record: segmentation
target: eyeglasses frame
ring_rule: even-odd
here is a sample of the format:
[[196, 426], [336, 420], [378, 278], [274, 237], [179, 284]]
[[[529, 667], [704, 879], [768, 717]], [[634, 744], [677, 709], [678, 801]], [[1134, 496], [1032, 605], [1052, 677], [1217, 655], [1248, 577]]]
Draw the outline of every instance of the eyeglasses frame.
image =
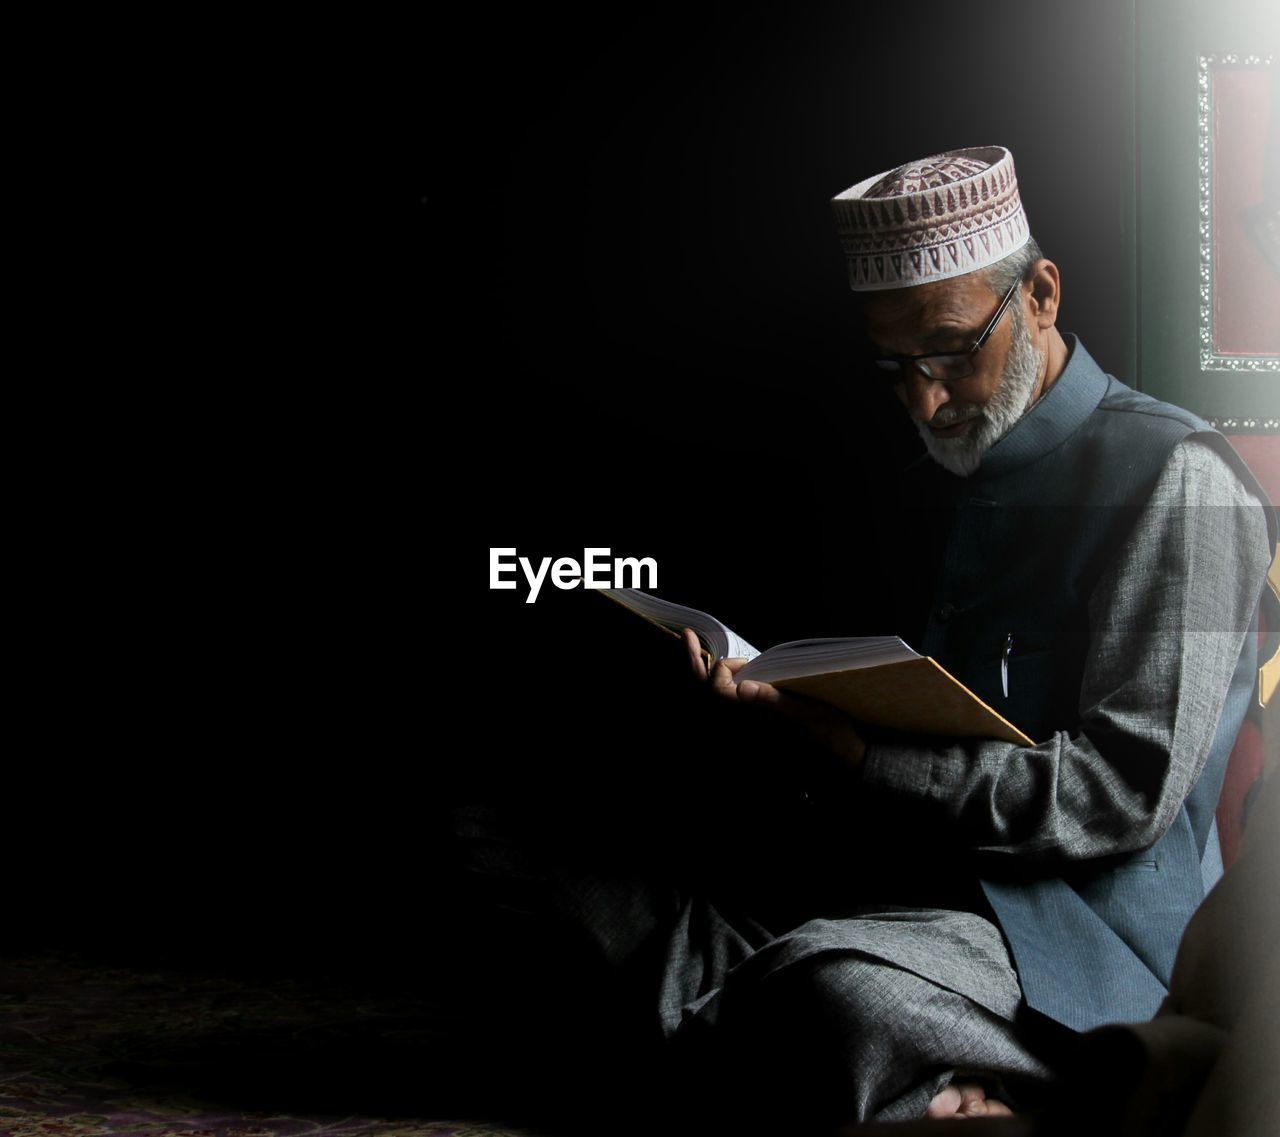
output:
[[[972, 359], [994, 332], [1007, 307], [1023, 281], [1018, 278], [1002, 298], [998, 308], [982, 332], [966, 352], [939, 352], [914, 355], [884, 354], [876, 356], [875, 362], [878, 367], [885, 362], [897, 362], [900, 368], [889, 376], [895, 385], [905, 379], [908, 365], [916, 366], [929, 379], [938, 382], [958, 381], [971, 377], [975, 370]], [[971, 369], [964, 375], [951, 377], [947, 379], [937, 379], [915, 361], [933, 358], [955, 358], [967, 356]]]

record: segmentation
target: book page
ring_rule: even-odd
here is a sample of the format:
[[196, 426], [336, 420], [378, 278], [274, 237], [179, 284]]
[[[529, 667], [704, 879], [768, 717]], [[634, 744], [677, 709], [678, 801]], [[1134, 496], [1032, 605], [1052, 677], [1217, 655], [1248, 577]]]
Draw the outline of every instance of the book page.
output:
[[664, 600], [638, 589], [628, 588], [609, 588], [598, 591], [649, 621], [678, 636], [684, 626], [693, 629], [712, 657], [712, 665], [721, 659], [738, 657], [752, 659], [762, 654], [756, 648], [708, 613]]
[[735, 683], [749, 678], [769, 683], [780, 679], [822, 674], [856, 668], [872, 667], [922, 658], [897, 635], [853, 638], [818, 638], [786, 642], [769, 649], [735, 674]]

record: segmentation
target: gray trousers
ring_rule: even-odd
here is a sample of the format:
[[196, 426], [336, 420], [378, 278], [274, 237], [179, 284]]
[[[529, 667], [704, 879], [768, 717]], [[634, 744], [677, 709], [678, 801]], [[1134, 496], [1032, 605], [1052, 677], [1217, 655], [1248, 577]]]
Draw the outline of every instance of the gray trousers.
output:
[[[836, 918], [814, 918], [777, 936], [740, 919], [731, 924], [704, 899], [689, 897], [669, 938], [659, 1003], [664, 1032], [686, 1063], [720, 1074], [719, 1093], [732, 1093], [734, 1108], [748, 1118], [773, 1124], [789, 1119], [832, 1126], [851, 1121], [917, 1119], [958, 1070], [979, 1076], [1000, 1097], [1017, 1100], [1009, 1089], [1049, 1083], [1052, 1072], [1021, 1042], [1015, 1024], [1021, 993], [998, 928], [980, 916], [964, 911], [899, 908], [853, 911]], [[725, 1103], [707, 1102], [713, 1113]]]
[[[634, 875], [605, 873], [544, 856], [499, 834], [482, 811], [463, 811], [464, 863], [471, 880], [502, 915], [489, 929], [506, 944], [507, 983], [548, 986], [547, 1014], [567, 1015], [566, 1026], [592, 1046], [628, 1033], [651, 1048], [658, 1068], [669, 1074], [673, 1100], [720, 1124], [821, 1126], [856, 1121], [916, 1118], [958, 1071], [982, 1076], [996, 1093], [1018, 1105], [1018, 1092], [1049, 1083], [1052, 1074], [1024, 1043], [1016, 1023], [1021, 991], [998, 928], [974, 912], [880, 906], [811, 919], [778, 934], [747, 915], [720, 909], [707, 898]], [[541, 962], [537, 976], [519, 974], [531, 939], [538, 939], [547, 957], [573, 961], [554, 977]], [[653, 1080], [641, 1092], [657, 1094]]]

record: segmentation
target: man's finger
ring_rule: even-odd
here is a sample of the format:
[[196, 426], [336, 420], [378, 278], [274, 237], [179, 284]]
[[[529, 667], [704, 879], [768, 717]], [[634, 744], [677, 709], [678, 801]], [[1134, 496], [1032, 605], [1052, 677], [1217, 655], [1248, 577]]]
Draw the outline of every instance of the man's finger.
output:
[[791, 696], [783, 692], [771, 684], [753, 680], [744, 680], [738, 686], [740, 697], [746, 700], [772, 705], [776, 709], [784, 713], [798, 717], [804, 717], [807, 708]]
[[718, 661], [712, 673], [712, 685], [720, 692], [736, 696], [740, 693], [735, 690], [732, 670], [724, 659]]
[[700, 650], [700, 643], [696, 634], [691, 629], [685, 628], [681, 632], [695, 677], [703, 680], [707, 678], [706, 666]]

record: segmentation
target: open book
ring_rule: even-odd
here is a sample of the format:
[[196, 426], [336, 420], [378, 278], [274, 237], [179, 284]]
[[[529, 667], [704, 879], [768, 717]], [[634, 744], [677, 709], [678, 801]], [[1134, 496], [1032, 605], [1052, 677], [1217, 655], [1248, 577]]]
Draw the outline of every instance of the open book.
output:
[[709, 669], [722, 658], [744, 658], [750, 661], [733, 675], [735, 684], [747, 678], [769, 683], [780, 689], [822, 700], [869, 724], [915, 732], [953, 736], [995, 738], [1031, 747], [1034, 742], [931, 659], [916, 652], [898, 637], [828, 638], [790, 641], [761, 652], [710, 614], [660, 599], [636, 588], [613, 588], [596, 590], [671, 634], [679, 636], [682, 628], [691, 628], [699, 637]]

